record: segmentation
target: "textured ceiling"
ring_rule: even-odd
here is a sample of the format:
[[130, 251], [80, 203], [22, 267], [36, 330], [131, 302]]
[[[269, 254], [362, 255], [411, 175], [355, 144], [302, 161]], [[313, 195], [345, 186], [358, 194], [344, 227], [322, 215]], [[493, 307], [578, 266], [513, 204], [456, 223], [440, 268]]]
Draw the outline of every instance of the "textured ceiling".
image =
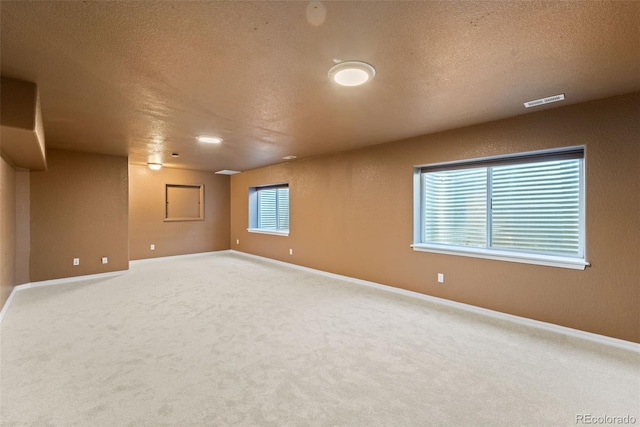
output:
[[[1, 2], [1, 75], [35, 82], [39, 86], [47, 147], [129, 156], [131, 163], [161, 162], [169, 166], [209, 170], [229, 169], [244, 170], [284, 161], [281, 157], [292, 154], [301, 158], [386, 142], [618, 94], [640, 90], [640, 2], [112, 2]], [[326, 78], [334, 58], [363, 60], [374, 65], [378, 75], [370, 82], [359, 88], [338, 87]], [[565, 92], [566, 101], [525, 110], [522, 102]], [[221, 145], [206, 145], [195, 141], [197, 134], [215, 134], [226, 139]], [[181, 153], [177, 160], [170, 156], [173, 151]]]

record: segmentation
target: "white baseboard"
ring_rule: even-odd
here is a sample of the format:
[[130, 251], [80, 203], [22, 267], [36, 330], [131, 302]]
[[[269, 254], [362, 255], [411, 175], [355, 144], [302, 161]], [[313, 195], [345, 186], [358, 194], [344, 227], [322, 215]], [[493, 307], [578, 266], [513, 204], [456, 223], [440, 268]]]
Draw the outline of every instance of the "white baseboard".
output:
[[72, 283], [81, 281], [106, 278], [126, 274], [129, 270], [121, 270], [117, 271], [102, 273], [64, 278], [36, 282], [32, 282], [15, 286], [12, 290], [0, 313], [0, 323], [1, 323], [11, 303], [16, 292], [26, 289], [48, 286], [61, 284]]
[[640, 344], [633, 342], [575, 329], [550, 323], [522, 317], [437, 297], [364, 280], [350, 277], [302, 266], [230, 249], [232, 253], [277, 264], [284, 266], [354, 283], [365, 286], [411, 297], [493, 318], [508, 321], [513, 323], [551, 332], [596, 343], [603, 345], [640, 353]]
[[[0, 313], [0, 324], [11, 303], [16, 292], [26, 289], [60, 284], [71, 283], [80, 281], [105, 278], [125, 274], [130, 270], [122, 270], [118, 271], [79, 276], [27, 283], [15, 286], [12, 290]], [[130, 261], [129, 266], [133, 265], [152, 262], [159, 262], [169, 260], [204, 256], [223, 253], [230, 253], [230, 250], [223, 250], [219, 251], [215, 251], [180, 255], [145, 259]]]
[[16, 292], [16, 287], [14, 287], [11, 292], [8, 298], [5, 302], [0, 313], [0, 322], [1, 324], [2, 320], [10, 305]]
[[[538, 329], [552, 332], [604, 345], [640, 353], [640, 344], [628, 341], [597, 334], [536, 320], [505, 313], [407, 290], [360, 279], [350, 277], [302, 266], [256, 255], [230, 249], [226, 250], [162, 257], [130, 261], [130, 265], [205, 256], [219, 254], [231, 253], [317, 274], [353, 283], [411, 297], [454, 308]], [[25, 289], [104, 278], [125, 274], [130, 270], [119, 271], [43, 281], [24, 284], [14, 287], [12, 291], [0, 312], [0, 324], [11, 303], [16, 292]]]
[[16, 286], [14, 289], [19, 290], [47, 286], [76, 282], [88, 280], [99, 279], [122, 275], [127, 273], [130, 270], [120, 270], [111, 272], [101, 273], [87, 275], [56, 279], [49, 280], [29, 283]]
[[187, 258], [198, 257], [217, 254], [226, 253], [230, 253], [232, 250], [220, 250], [218, 251], [202, 252], [198, 253], [178, 255], [162, 257], [149, 258], [129, 261], [129, 265], [145, 264], [143, 263], [157, 262]]

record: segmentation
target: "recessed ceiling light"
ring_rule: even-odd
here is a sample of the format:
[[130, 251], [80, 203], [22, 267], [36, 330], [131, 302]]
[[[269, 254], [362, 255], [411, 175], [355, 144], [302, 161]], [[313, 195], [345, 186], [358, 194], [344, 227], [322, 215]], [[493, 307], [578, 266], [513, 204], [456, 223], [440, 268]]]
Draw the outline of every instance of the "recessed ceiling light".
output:
[[358, 86], [365, 83], [374, 77], [376, 73], [374, 67], [367, 63], [359, 61], [345, 61], [332, 66], [328, 74], [329, 79], [343, 86]]
[[292, 160], [297, 158], [297, 156], [293, 155], [289, 155], [282, 158], [285, 160]]
[[215, 173], [215, 174], [226, 175], [232, 175], [236, 174], [241, 173], [240, 171], [230, 170], [221, 170], [216, 172]]
[[527, 108], [533, 107], [550, 103], [561, 101], [565, 99], [565, 98], [564, 94], [560, 94], [558, 95], [552, 96], [535, 100], [529, 101], [524, 103], [524, 106]]
[[148, 163], [148, 167], [153, 170], [160, 170], [162, 166], [162, 164], [158, 163]]
[[196, 138], [199, 142], [208, 143], [219, 143], [223, 141], [223, 138], [214, 136], [200, 135]]

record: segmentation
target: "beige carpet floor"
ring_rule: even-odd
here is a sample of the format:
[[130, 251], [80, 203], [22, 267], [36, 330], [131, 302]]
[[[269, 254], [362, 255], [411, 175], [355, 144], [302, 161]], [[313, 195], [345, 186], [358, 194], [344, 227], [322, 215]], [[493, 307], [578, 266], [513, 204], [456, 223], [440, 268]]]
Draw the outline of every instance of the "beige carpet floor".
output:
[[507, 426], [576, 426], [577, 416], [633, 416], [640, 425], [640, 358], [635, 354], [464, 312], [423, 301], [227, 252], [196, 257], [132, 265], [130, 273], [115, 277], [18, 291], [1, 325], [0, 396], [1, 426]]

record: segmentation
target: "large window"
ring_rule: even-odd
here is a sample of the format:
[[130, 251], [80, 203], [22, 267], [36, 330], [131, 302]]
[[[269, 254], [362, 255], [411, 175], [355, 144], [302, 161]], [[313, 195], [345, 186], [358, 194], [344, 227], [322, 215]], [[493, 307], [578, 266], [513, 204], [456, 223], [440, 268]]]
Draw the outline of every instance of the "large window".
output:
[[249, 190], [249, 231], [275, 234], [288, 235], [289, 231], [289, 188], [288, 184], [280, 184], [257, 187], [251, 187]]
[[497, 158], [490, 158], [445, 164], [429, 165], [416, 168], [416, 215], [413, 247], [417, 250], [472, 256], [581, 269], [586, 265], [584, 246], [584, 151], [581, 146], [557, 151], [529, 153]]

